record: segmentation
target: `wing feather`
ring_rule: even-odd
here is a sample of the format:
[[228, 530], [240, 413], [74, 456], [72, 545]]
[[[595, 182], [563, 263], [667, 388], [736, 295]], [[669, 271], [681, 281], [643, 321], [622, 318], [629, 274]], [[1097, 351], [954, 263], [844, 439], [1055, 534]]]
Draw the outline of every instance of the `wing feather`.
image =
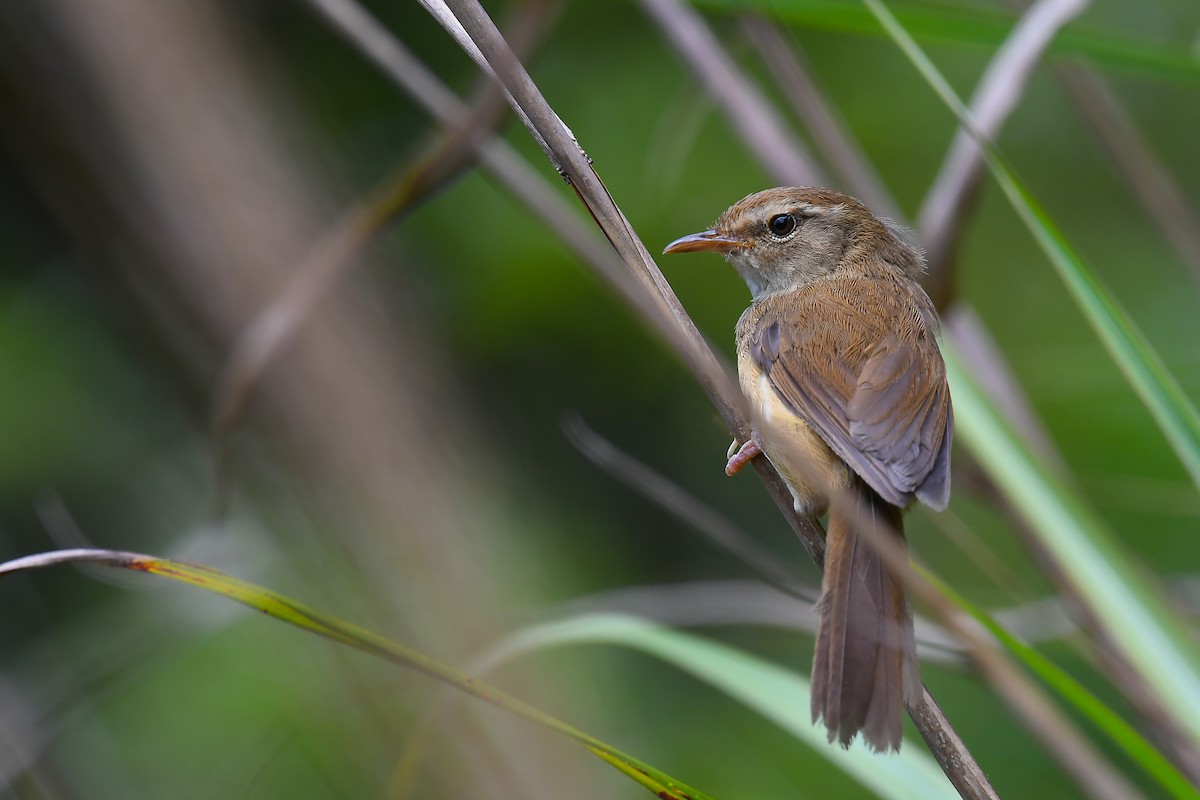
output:
[[888, 502], [904, 507], [917, 497], [937, 508], [945, 507], [949, 489], [949, 448], [953, 428], [951, 404], [943, 363], [934, 338], [932, 309], [925, 295], [893, 281], [835, 276], [817, 285], [762, 299], [757, 321], [751, 330], [750, 354], [787, 405], [813, 427], [831, 449]]

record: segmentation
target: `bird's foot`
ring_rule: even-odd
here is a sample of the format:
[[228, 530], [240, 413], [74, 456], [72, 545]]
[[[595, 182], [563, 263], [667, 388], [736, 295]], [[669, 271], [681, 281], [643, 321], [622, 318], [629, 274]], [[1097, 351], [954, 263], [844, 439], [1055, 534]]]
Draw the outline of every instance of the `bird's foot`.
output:
[[740, 443], [735, 439], [728, 448], [727, 455], [728, 460], [725, 469], [726, 474], [730, 476], [736, 475], [740, 470], [754, 458], [763, 453], [757, 432], [752, 432], [751, 438], [744, 443]]

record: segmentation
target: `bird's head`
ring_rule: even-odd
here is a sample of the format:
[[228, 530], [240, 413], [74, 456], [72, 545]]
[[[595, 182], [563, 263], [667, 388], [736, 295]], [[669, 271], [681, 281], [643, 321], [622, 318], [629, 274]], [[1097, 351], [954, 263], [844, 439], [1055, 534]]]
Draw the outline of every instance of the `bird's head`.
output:
[[765, 190], [745, 197], [724, 212], [711, 229], [681, 237], [668, 245], [663, 253], [710, 251], [722, 253], [746, 281], [755, 299], [805, 285], [857, 262], [864, 254], [873, 253], [885, 263], [905, 272], [918, 272], [922, 264], [919, 254], [854, 198], [832, 190], [807, 187], [784, 187]]

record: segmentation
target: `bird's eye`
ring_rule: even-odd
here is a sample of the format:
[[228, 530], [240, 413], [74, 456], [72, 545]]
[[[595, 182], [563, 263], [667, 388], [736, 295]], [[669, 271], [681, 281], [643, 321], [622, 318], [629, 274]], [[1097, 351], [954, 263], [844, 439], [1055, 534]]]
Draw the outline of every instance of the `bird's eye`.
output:
[[768, 223], [768, 228], [771, 234], [781, 238], [787, 236], [795, 230], [797, 223], [795, 216], [791, 214], [779, 214], [772, 217]]

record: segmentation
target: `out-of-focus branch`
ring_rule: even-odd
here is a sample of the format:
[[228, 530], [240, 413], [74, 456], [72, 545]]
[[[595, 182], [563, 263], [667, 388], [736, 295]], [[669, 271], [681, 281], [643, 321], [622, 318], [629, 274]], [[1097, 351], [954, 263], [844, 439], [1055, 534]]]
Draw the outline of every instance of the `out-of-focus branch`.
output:
[[778, 27], [758, 14], [747, 14], [740, 17], [741, 28], [775, 79], [781, 91], [792, 106], [796, 118], [802, 121], [811, 134], [816, 145], [845, 183], [850, 192], [880, 215], [899, 220], [904, 218], [900, 208], [860, 148], [852, 133], [798, 55], [796, 44], [788, 42]]
[[[745, 400], [674, 299], [677, 312], [670, 310], [671, 302], [657, 294], [659, 285], [670, 291], [659, 272], [656, 279], [645, 273], [645, 261], [658, 273], [648, 254], [639, 255], [640, 242], [624, 250], [634, 258], [636, 281], [632, 280], [625, 261], [602, 243], [528, 165], [500, 139], [490, 139], [477, 145], [481, 163], [505, 188], [512, 192], [598, 273], [652, 328], [677, 349], [685, 363], [698, 365], [692, 369], [734, 434], [746, 438], [750, 427], [739, 407]], [[372, 60], [383, 72], [445, 125], [461, 124], [465, 110], [460, 101], [396, 40], [352, 0], [309, 0], [310, 4], [328, 18], [343, 36]], [[823, 533], [814, 520], [795, 514], [787, 486], [765, 459], [758, 459], [753, 466], [783, 514], [814, 559], [820, 559], [823, 549]], [[628, 224], [618, 215], [614, 234], [620, 237]], [[675, 326], [675, 312], [683, 315], [687, 325]], [[639, 290], [637, 282], [654, 287], [654, 294]], [[686, 330], [690, 343], [682, 342]], [[602, 197], [609, 198], [601, 184]]]
[[471, 124], [449, 139], [435, 152], [421, 157], [415, 166], [405, 171], [346, 214], [314, 247], [285, 286], [252, 321], [236, 343], [216, 390], [212, 425], [215, 438], [219, 445], [239, 422], [258, 382], [271, 361], [294, 337], [320, 301], [379, 234], [411, 212], [434, 191], [467, 165], [466, 155], [471, 152], [468, 140], [476, 135], [482, 117], [476, 116], [476, 124]]
[[778, 590], [797, 599], [811, 603], [818, 599], [819, 591], [805, 584], [790, 570], [780, 565], [778, 558], [766, 552], [748, 535], [712, 508], [706, 505], [667, 478], [618, 448], [593, 430], [577, 414], [565, 418], [562, 425], [571, 442], [593, 463], [624, 484], [674, 515], [740, 561]]
[[[212, 370], [244, 327], [287, 281], [325, 224], [328, 201], [308, 160], [293, 158], [284, 144], [293, 127], [280, 125], [281, 106], [253, 80], [253, 62], [220, 4], [117, 0], [48, 0], [19, 7], [39, 24], [16, 46], [4, 30], [3, 64], [25, 68], [4, 75], [4, 84], [21, 82], [22, 98], [55, 124], [44, 126], [62, 140], [55, 156], [23, 165], [73, 196], [50, 207], [68, 229], [81, 231], [91, 269], [127, 269], [128, 292], [137, 315], [162, 314], [165, 329], [193, 345], [176, 367], [207, 388]], [[512, 522], [495, 504], [479, 444], [440, 373], [439, 349], [403, 296], [391, 296], [385, 310], [369, 274], [359, 274], [353, 292], [332, 292], [320, 306], [312, 332], [277, 365], [262, 390], [264, 412], [257, 420], [268, 454], [283, 453], [286, 469], [249, 469], [251, 500], [278, 490], [271, 518], [292, 541], [319, 527], [322, 535], [275, 556], [321, 555], [304, 578], [353, 606], [372, 606], [363, 617], [385, 618], [431, 650], [450, 653], [472, 648], [504, 627], [514, 594], [535, 589], [526, 581], [504, 580], [507, 566], [526, 557], [518, 541], [505, 541], [505, 559], [491, 558], [497, 531]], [[549, 797], [565, 784], [592, 794], [572, 763], [527, 736], [514, 739], [502, 719], [465, 717], [446, 761], [429, 767], [430, 790], [444, 796]], [[325, 702], [345, 705], [377, 728], [363, 735], [375, 741], [395, 740], [396, 715], [379, 712], [378, 698], [369, 679], [348, 662]], [[5, 128], [39, 145], [43, 129], [21, 130], [24, 119], [5, 118]], [[414, 612], [419, 608], [471, 608], [452, 620]], [[486, 741], [495, 755], [485, 771], [470, 762]], [[404, 563], [421, 566], [398, 582], [395, 569]], [[347, 758], [371, 758], [358, 750]]]
[[[547, 617], [565, 617], [589, 613], [627, 613], [672, 626], [762, 626], [815, 633], [819, 617], [812, 604], [757, 581], [728, 579], [627, 587], [572, 599], [561, 607], [550, 608]], [[993, 612], [992, 617], [1007, 630], [1029, 644], [1057, 640], [1078, 633], [1078, 627], [1063, 607], [1063, 600], [1056, 596]], [[927, 618], [919, 617], [915, 620], [916, 636], [921, 662], [965, 666], [968, 653], [960, 641]]]
[[742, 75], [695, 10], [678, 0], [639, 0], [642, 6], [702, 82], [725, 113], [727, 119], [774, 180], [782, 184], [824, 186], [827, 181], [800, 141], [790, 134], [776, 111], [766, 100], [758, 86]]
[[929, 275], [925, 286], [938, 307], [946, 306], [953, 294], [950, 264], [953, 252], [974, 206], [974, 200], [985, 169], [985, 161], [975, 136], [993, 140], [1023, 96], [1029, 79], [1057, 32], [1086, 8], [1091, 0], [1039, 0], [1025, 13], [988, 66], [976, 89], [969, 107], [977, 129], [974, 135], [965, 129], [957, 132], [936, 179], [927, 194], [917, 218], [917, 230], [927, 253]]
[[[645, 250], [588, 164], [570, 149], [569, 137], [553, 127], [557, 120], [526, 73], [510, 52], [477, 0], [451, 0], [451, 8], [517, 101], [527, 105], [527, 113], [534, 125], [542, 125], [541, 135], [556, 150], [574, 187], [617, 250], [638, 258], [625, 261], [634, 271], [646, 269], [645, 284], [664, 292], [663, 299], [674, 308], [679, 304]], [[910, 713], [946, 774], [965, 798], [995, 798], [995, 793], [971, 755], [926, 691], [911, 707]], [[1088, 748], [1027, 681], [1002, 664], [996, 667], [997, 674], [1012, 679], [1008, 684], [998, 684], [1008, 691], [1022, 696], [1011, 701], [1029, 716], [1031, 727], [1062, 737], [1064, 743], [1055, 752], [1083, 753], [1078, 760], [1087, 761]], [[993, 651], [977, 637], [974, 641], [982, 646], [977, 656], [985, 662]], [[905, 563], [893, 573], [916, 583]], [[748, 421], [744, 417], [729, 420], [731, 429], [746, 426]], [[798, 517], [785, 498], [781, 505], [791, 518]], [[832, 502], [846, 506], [847, 500], [839, 493], [835, 493]], [[766, 468], [765, 458], [754, 462], [761, 475]], [[713, 397], [714, 404], [720, 411], [727, 398]], [[1105, 775], [1104, 765], [1098, 765], [1095, 773]], [[737, 409], [744, 405], [744, 398], [738, 398]], [[688, 319], [686, 331], [695, 331]], [[706, 348], [701, 339], [694, 346]]]
[[[405, 167], [348, 212], [315, 246], [284, 287], [255, 318], [238, 339], [214, 394], [213, 433], [219, 449], [241, 418], [259, 380], [272, 359], [290, 342], [324, 295], [357, 262], [367, 247], [390, 225], [395, 224], [453, 180], [474, 162], [477, 146], [503, 120], [506, 105], [494, 80], [484, 79], [470, 113], [464, 113], [464, 122], [427, 148], [411, 166]], [[548, 17], [546, 0], [528, 0], [517, 7], [508, 37], [518, 51], [529, 51]]]
[[[1054, 74], [1111, 158], [1113, 165], [1191, 270], [1193, 279], [1200, 284], [1200, 219], [1168, 169], [1155, 154], [1104, 78], [1086, 67], [1069, 64], [1060, 64], [1053, 67]], [[1008, 5], [1019, 10], [1029, 5], [1025, 0], [1009, 0]]]
[[1188, 266], [1195, 281], [1200, 284], [1200, 226], [1197, 214], [1167, 168], [1158, 158], [1142, 136], [1137, 126], [1102, 77], [1083, 67], [1063, 64], [1053, 70], [1078, 109], [1110, 156], [1115, 167]]

